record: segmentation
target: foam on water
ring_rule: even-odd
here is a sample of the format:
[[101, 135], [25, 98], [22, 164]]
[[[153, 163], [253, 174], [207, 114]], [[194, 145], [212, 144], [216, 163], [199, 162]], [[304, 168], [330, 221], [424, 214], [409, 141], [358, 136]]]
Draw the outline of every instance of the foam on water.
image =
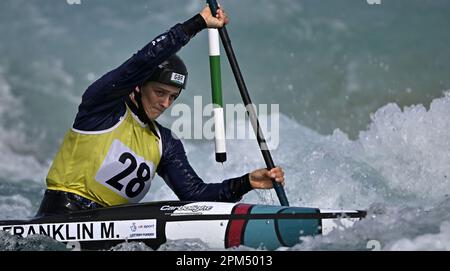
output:
[[29, 237], [25, 238], [17, 237], [18, 236], [13, 236], [8, 233], [1, 231], [0, 234], [0, 251], [64, 251], [68, 250], [65, 245], [54, 240], [49, 237], [41, 235], [33, 235]]
[[27, 141], [25, 135], [26, 127], [21, 120], [23, 113], [23, 105], [21, 100], [12, 94], [10, 86], [4, 76], [0, 66], [0, 169], [0, 219], [25, 219], [31, 217], [34, 213], [37, 207], [35, 206], [42, 193], [43, 182], [48, 164], [40, 162], [36, 158], [36, 145]]
[[372, 121], [368, 130], [360, 133], [358, 142], [366, 158], [371, 164], [388, 182], [388, 187], [396, 192], [397, 196], [413, 197], [418, 205], [429, 205], [440, 201], [450, 193], [450, 170], [449, 166], [450, 160], [450, 144], [447, 140], [450, 134], [450, 121], [448, 117], [450, 110], [450, 95], [448, 91], [443, 98], [433, 100], [428, 111], [423, 105], [418, 105], [407, 107], [402, 110], [395, 104], [389, 104], [378, 110], [372, 117]]
[[12, 93], [9, 85], [4, 76], [0, 66], [0, 154], [0, 166], [1, 178], [8, 180], [21, 180], [25, 179], [39, 181], [42, 176], [43, 169], [45, 168], [35, 157], [35, 144], [26, 141], [25, 135], [27, 127], [24, 126], [20, 119], [23, 115], [23, 105], [20, 99], [16, 98]]
[[[293, 248], [302, 250], [317, 249], [349, 250], [368, 249], [368, 242], [374, 240], [380, 243], [380, 248], [389, 250], [408, 249], [448, 249], [450, 215], [447, 211], [450, 203], [448, 199], [448, 186], [444, 165], [450, 163], [446, 141], [450, 132], [450, 127], [445, 121], [450, 105], [450, 96], [447, 92], [442, 98], [434, 99], [428, 111], [421, 105], [401, 109], [393, 104], [386, 105], [373, 114], [371, 123], [366, 131], [362, 131], [358, 139], [353, 141], [340, 131], [335, 131], [332, 135], [324, 136], [300, 125], [291, 119], [280, 114], [280, 146], [272, 152], [277, 165], [283, 166], [287, 181], [286, 192], [292, 206], [312, 206], [322, 208], [369, 209], [369, 218], [360, 221], [350, 230], [336, 231], [325, 237], [304, 238], [302, 243]], [[211, 143], [197, 144], [187, 143], [186, 150], [193, 166], [207, 182], [219, 181], [218, 175], [224, 178], [238, 176], [254, 169], [264, 166], [255, 142], [237, 140], [228, 144], [228, 161], [222, 166], [218, 166], [213, 159], [213, 147]], [[25, 198], [15, 199], [21, 195], [1, 198], [2, 205], [12, 207], [22, 212], [31, 207]], [[177, 241], [161, 249], [165, 250], [173, 250], [204, 248], [204, 244], [191, 241]], [[266, 197], [253, 191], [244, 197], [243, 202], [277, 204], [275, 196]], [[175, 198], [166, 186], [161, 185], [151, 192], [154, 200]], [[245, 121], [239, 125], [249, 125]], [[118, 249], [126, 249], [126, 245]]]
[[[450, 133], [448, 116], [450, 105], [450, 96], [447, 92], [444, 97], [434, 100], [427, 111], [423, 105], [410, 106], [403, 109], [394, 104], [389, 104], [379, 109], [372, 116], [372, 121], [367, 130], [360, 132], [358, 139], [350, 140], [347, 135], [336, 129], [332, 135], [321, 135], [280, 114], [280, 142], [278, 148], [271, 151], [277, 165], [283, 166], [286, 172], [287, 185], [286, 190], [292, 204], [299, 206], [315, 206], [323, 208], [366, 208], [376, 201], [394, 205], [403, 204], [422, 206], [433, 205], [443, 200], [450, 192], [448, 164], [450, 163], [449, 144], [446, 140]], [[212, 143], [198, 144], [185, 144], [188, 156], [194, 167], [207, 182], [215, 182], [221, 178], [228, 178], [242, 175], [257, 168], [265, 167], [255, 140], [229, 140], [227, 147], [228, 161], [223, 165], [215, 163]], [[248, 122], [238, 122], [239, 130], [249, 126]], [[245, 199], [258, 201], [256, 197], [250, 195]], [[233, 127], [227, 127], [227, 131], [232, 131]]]
[[[327, 236], [302, 239], [303, 243], [292, 249], [297, 250], [366, 250], [371, 249], [404, 250], [426, 249], [432, 250], [449, 248], [448, 224], [450, 220], [447, 210], [449, 206], [448, 194], [450, 186], [447, 179], [446, 167], [450, 162], [447, 140], [450, 134], [450, 127], [447, 116], [450, 105], [450, 97], [447, 92], [442, 98], [433, 100], [428, 111], [422, 104], [400, 109], [396, 104], [388, 104], [372, 115], [372, 121], [367, 130], [360, 132], [358, 140], [351, 141], [346, 134], [336, 130], [332, 135], [324, 136], [300, 125], [285, 116], [280, 116], [281, 140], [279, 148], [272, 151], [276, 163], [285, 169], [287, 182], [286, 191], [292, 206], [311, 206], [323, 208], [368, 209], [369, 213], [368, 218], [360, 221], [349, 230], [336, 231]], [[218, 175], [233, 177], [263, 166], [262, 161], [255, 142], [235, 142], [227, 144], [228, 160], [224, 166], [218, 166], [213, 159], [213, 145], [205, 144], [196, 147], [188, 146], [188, 154], [194, 167], [205, 180], [216, 180]], [[267, 204], [277, 204], [276, 196], [253, 191], [244, 197], [243, 202]]]
[[450, 235], [448, 229], [448, 224], [450, 221], [450, 217], [447, 210], [450, 206], [450, 201], [446, 199], [434, 207], [429, 208], [415, 207], [393, 206], [389, 207], [383, 204], [373, 204], [368, 210], [368, 217], [359, 221], [351, 228], [343, 231], [333, 231], [326, 236], [308, 237], [302, 238], [302, 243], [295, 246], [290, 250], [448, 250], [450, 243]]

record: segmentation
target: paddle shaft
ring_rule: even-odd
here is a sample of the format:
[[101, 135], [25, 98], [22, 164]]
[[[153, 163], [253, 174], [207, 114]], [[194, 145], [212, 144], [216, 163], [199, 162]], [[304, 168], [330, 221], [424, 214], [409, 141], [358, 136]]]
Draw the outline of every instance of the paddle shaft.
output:
[[[248, 113], [251, 124], [256, 135], [257, 141], [264, 159], [267, 167], [269, 170], [275, 167], [271, 154], [269, 150], [264, 136], [262, 132], [256, 112], [252, 103], [235, 55], [231, 43], [230, 39], [225, 26], [218, 30], [231, 67], [243, 101]], [[284, 190], [281, 184], [278, 183], [274, 180], [272, 180], [274, 188], [282, 206], [289, 206], [289, 204]], [[218, 5], [216, 0], [207, 0], [213, 16], [216, 16]]]
[[209, 50], [210, 70], [211, 82], [212, 98], [214, 119], [215, 143], [215, 151], [216, 161], [222, 163], [226, 161], [226, 144], [225, 129], [223, 109], [222, 90], [221, 76], [220, 51], [220, 47], [219, 34], [217, 29], [212, 28], [208, 29]]

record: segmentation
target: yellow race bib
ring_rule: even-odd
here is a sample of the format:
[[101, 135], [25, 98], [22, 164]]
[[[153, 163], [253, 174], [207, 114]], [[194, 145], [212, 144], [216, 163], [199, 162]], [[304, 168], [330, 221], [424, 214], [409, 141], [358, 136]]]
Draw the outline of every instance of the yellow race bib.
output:
[[80, 131], [72, 128], [68, 131], [48, 173], [47, 180], [47, 189], [59, 190], [74, 193], [94, 201], [104, 206], [108, 206], [139, 202], [149, 190], [160, 159], [162, 145], [159, 138], [133, 114], [131, 110], [127, 107], [126, 113], [114, 127], [104, 131]]

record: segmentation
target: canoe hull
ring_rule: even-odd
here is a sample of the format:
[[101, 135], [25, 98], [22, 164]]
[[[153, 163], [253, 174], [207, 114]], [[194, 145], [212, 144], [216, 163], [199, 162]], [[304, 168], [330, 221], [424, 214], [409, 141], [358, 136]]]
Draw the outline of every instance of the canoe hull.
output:
[[37, 218], [25, 221], [0, 221], [0, 230], [6, 231], [18, 236], [25, 237], [35, 234], [41, 234], [46, 235], [73, 248], [88, 249], [106, 249], [123, 242], [140, 241], [154, 249], [170, 240], [198, 238], [213, 248], [226, 248], [242, 246], [272, 250], [282, 247], [291, 247], [300, 242], [300, 237], [326, 234], [335, 229], [345, 225], [350, 227], [358, 220], [366, 216], [366, 212], [353, 210], [347, 211], [340, 210], [336, 211], [304, 207], [290, 207], [236, 203], [163, 201], [158, 202], [127, 205], [75, 212], [69, 214]]

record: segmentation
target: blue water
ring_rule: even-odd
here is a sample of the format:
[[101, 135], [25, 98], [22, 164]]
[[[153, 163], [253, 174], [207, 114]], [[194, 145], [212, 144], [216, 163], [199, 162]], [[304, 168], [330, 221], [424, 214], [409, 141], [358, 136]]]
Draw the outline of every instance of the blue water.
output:
[[[299, 250], [442, 250], [450, 250], [450, 218], [448, 213], [450, 188], [450, 93], [450, 36], [448, 32], [450, 3], [444, 0], [382, 0], [381, 5], [368, 5], [365, 0], [321, 0], [247, 1], [230, 0], [223, 1], [231, 20], [228, 30], [254, 104], [279, 104], [279, 137], [279, 144], [271, 150], [275, 163], [284, 167], [287, 181], [286, 191], [291, 205], [349, 209], [368, 209], [370, 216], [350, 229], [333, 233], [324, 237], [306, 238], [292, 249]], [[93, 0], [71, 5], [65, 0], [5, 0], [0, 3], [0, 157], [0, 219], [23, 219], [34, 216], [45, 188], [45, 176], [65, 132], [71, 125], [83, 92], [98, 77], [120, 64], [156, 35], [189, 18], [201, 9], [204, 1]], [[191, 164], [207, 182], [216, 182], [224, 178], [238, 176], [265, 165], [254, 140], [229, 140], [227, 144], [228, 160], [223, 166], [214, 162], [214, 142], [207, 140], [184, 140]], [[190, 75], [188, 88], [177, 102], [193, 106], [195, 96], [202, 96], [205, 104], [210, 98], [207, 35], [205, 31], [196, 36], [180, 53], [188, 67]], [[46, 250], [63, 248], [45, 238], [39, 237], [23, 240], [0, 233], [0, 250]], [[239, 104], [240, 98], [228, 63], [224, 55], [222, 59], [224, 98], [226, 104]], [[157, 178], [145, 200], [176, 199], [175, 195]], [[203, 250], [209, 248], [200, 241], [185, 240], [167, 243], [161, 250]], [[252, 203], [278, 204], [274, 192], [250, 192], [242, 201]], [[238, 122], [227, 119], [228, 131], [248, 126], [244, 119]], [[147, 250], [143, 244], [122, 244], [116, 250]], [[161, 122], [170, 127], [171, 118], [163, 115]]]

